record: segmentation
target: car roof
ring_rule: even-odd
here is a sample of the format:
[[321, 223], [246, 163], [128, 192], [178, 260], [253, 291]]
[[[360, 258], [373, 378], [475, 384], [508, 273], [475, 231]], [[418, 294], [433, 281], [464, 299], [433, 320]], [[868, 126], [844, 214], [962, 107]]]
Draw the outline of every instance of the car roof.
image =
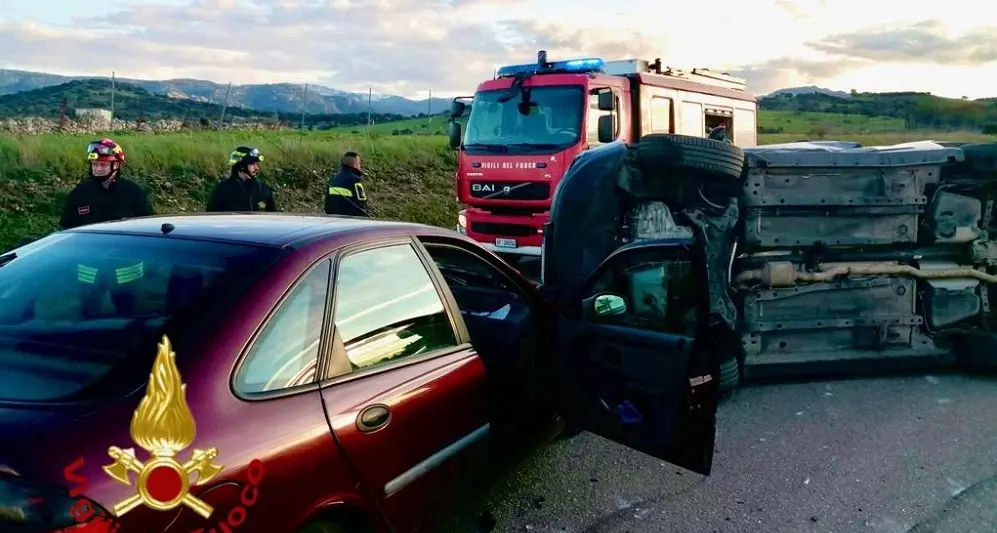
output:
[[420, 224], [355, 217], [313, 214], [269, 213], [198, 213], [144, 217], [89, 225], [70, 230], [72, 232], [99, 233], [110, 233], [157, 236], [165, 234], [164, 225], [169, 224], [173, 228], [167, 233], [174, 238], [181, 238], [222, 241], [268, 246], [283, 247], [334, 234], [361, 233], [372, 230], [402, 230], [408, 233], [435, 233], [440, 229]]

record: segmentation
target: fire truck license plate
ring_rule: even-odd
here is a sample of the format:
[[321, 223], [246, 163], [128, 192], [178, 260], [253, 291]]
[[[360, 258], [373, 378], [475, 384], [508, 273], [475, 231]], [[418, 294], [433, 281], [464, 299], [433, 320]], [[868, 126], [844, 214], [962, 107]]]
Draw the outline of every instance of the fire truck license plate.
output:
[[517, 243], [515, 239], [499, 238], [495, 238], [495, 246], [502, 248], [517, 248]]

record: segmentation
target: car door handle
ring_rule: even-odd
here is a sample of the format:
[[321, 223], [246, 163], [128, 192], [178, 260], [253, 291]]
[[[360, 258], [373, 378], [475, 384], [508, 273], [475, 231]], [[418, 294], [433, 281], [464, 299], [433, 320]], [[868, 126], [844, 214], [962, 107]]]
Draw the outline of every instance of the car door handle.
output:
[[391, 414], [390, 410], [386, 405], [380, 404], [375, 404], [366, 407], [360, 411], [357, 417], [356, 424], [357, 428], [362, 432], [372, 432], [384, 426], [390, 422], [391, 418]]

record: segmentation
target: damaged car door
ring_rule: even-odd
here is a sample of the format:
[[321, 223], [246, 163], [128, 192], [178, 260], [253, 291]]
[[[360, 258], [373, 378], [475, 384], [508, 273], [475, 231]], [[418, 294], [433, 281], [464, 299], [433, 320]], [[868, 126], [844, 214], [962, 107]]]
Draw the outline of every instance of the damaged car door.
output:
[[558, 408], [568, 423], [695, 472], [708, 475], [712, 467], [718, 394], [718, 363], [725, 336], [711, 330], [717, 323], [720, 332], [726, 329], [710, 315], [700, 256], [692, 238], [677, 237], [633, 243], [617, 250], [608, 256], [574, 295], [565, 302], [558, 329]]

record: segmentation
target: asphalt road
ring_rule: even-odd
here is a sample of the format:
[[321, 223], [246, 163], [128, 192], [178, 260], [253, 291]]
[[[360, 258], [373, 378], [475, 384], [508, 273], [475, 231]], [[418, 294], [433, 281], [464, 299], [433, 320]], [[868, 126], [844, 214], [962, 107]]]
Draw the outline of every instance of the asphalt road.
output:
[[[997, 379], [947, 375], [769, 385], [744, 388], [720, 407], [714, 473], [708, 479], [586, 433], [541, 450], [489, 492], [487, 506], [497, 532], [660, 533], [849, 533], [991, 533], [997, 531]], [[468, 519], [457, 519], [448, 533], [479, 531]]]

